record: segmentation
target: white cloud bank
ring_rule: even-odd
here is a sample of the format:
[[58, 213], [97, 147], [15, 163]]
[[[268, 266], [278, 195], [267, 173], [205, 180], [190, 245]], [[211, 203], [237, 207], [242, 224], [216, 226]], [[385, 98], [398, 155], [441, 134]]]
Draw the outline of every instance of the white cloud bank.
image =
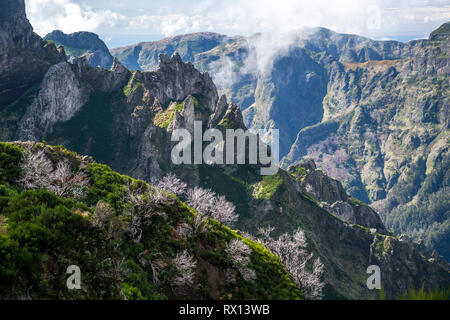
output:
[[151, 15], [145, 13], [145, 9], [140, 10], [143, 14], [136, 16], [128, 16], [123, 12], [115, 12], [107, 8], [95, 10], [88, 6], [76, 3], [72, 0], [26, 0], [28, 16], [37, 33], [44, 35], [56, 29], [69, 33], [77, 31], [90, 31], [102, 34], [151, 34], [165, 36], [201, 31], [212, 31], [232, 35], [250, 35], [257, 32], [283, 32], [307, 26], [324, 26], [339, 32], [354, 33], [378, 38], [405, 35], [420, 35], [424, 36], [440, 24], [450, 20], [450, 1], [446, 0], [427, 1], [423, 0], [396, 1], [380, 0], [313, 0], [262, 0], [256, 1], [234, 0], [202, 0], [194, 6], [190, 13]]

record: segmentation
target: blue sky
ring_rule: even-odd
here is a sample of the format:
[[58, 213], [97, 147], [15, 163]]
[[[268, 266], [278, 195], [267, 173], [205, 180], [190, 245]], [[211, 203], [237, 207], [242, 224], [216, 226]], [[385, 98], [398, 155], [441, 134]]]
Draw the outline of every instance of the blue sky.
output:
[[429, 33], [443, 23], [450, 21], [450, 0], [315, 0], [202, 0], [198, 1], [180, 0], [90, 0], [26, 0], [27, 14], [36, 32], [43, 36], [52, 30], [59, 29], [67, 33], [78, 31], [90, 31], [98, 33], [110, 48], [133, 44], [137, 42], [157, 40], [169, 36], [191, 32], [208, 31], [232, 35], [250, 35], [257, 32], [284, 32], [306, 27], [323, 26], [339, 32], [354, 33], [377, 39], [393, 39], [403, 41], [428, 37]]

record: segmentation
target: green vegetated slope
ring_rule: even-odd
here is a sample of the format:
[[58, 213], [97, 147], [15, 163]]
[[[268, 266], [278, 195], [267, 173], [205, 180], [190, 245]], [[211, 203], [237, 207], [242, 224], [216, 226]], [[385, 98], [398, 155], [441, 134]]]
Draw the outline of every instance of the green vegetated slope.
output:
[[16, 111], [16, 106], [12, 105], [15, 101], [28, 95], [30, 89], [41, 82], [45, 74], [52, 65], [63, 60], [62, 54], [58, 52], [54, 44], [47, 45], [43, 41], [37, 48], [15, 48], [11, 49], [10, 55], [15, 58], [10, 62], [7, 56], [0, 57], [0, 64], [6, 64], [10, 66], [0, 73], [0, 111], [8, 108], [10, 113]]
[[[209, 75], [200, 73], [190, 63], [184, 63], [178, 53], [172, 57], [160, 56], [158, 69], [153, 72], [131, 72], [115, 61], [111, 70], [89, 67], [87, 58], [79, 58], [75, 65], [59, 63], [53, 76], [39, 92], [41, 96], [28, 106], [24, 118], [19, 112], [8, 115], [8, 125], [2, 131], [3, 139], [44, 139], [54, 144], [61, 144], [81, 154], [88, 154], [121, 173], [149, 181], [173, 171], [192, 187], [201, 186], [210, 188], [234, 203], [240, 218], [237, 227], [256, 236], [260, 227], [273, 226], [272, 238], [303, 228], [310, 252], [322, 261], [325, 269], [317, 280], [325, 283], [325, 298], [363, 299], [377, 297], [377, 293], [366, 289], [366, 267], [376, 263], [382, 268], [386, 293], [391, 298], [411, 287], [433, 289], [448, 280], [448, 265], [436, 255], [430, 255], [423, 247], [343, 221], [330, 213], [301, 187], [296, 177], [282, 170], [274, 177], [261, 177], [258, 167], [174, 166], [170, 160], [171, 145], [169, 132], [176, 127], [190, 127], [194, 120], [202, 120], [205, 126], [217, 121], [220, 128], [244, 126], [239, 108], [220, 99]], [[249, 266], [256, 276], [255, 281], [245, 281], [241, 271], [232, 270], [231, 257], [225, 252], [239, 233], [218, 226], [211, 219], [206, 225], [206, 231], [191, 237], [187, 231], [196, 229], [195, 213], [175, 198], [144, 183], [115, 173], [106, 167], [56, 148], [37, 144], [32, 151], [41, 156], [40, 147], [51, 161], [51, 172], [41, 177], [46, 190], [21, 190], [28, 183], [17, 183], [24, 172], [17, 171], [17, 162], [20, 157], [18, 148], [4, 147], [6, 158], [2, 167], [10, 178], [3, 183], [1, 231], [6, 242], [4, 271], [9, 283], [3, 289], [6, 297], [55, 297], [62, 292], [63, 297], [148, 298], [302, 298], [301, 294], [278, 259], [248, 239], [243, 239], [251, 249], [251, 260]], [[68, 264], [80, 264], [81, 269], [105, 271], [88, 275], [97, 285], [87, 282], [93, 288], [66, 294], [64, 283]], [[298, 57], [313, 63], [309, 79], [312, 85], [317, 82], [317, 63], [297, 50]], [[78, 233], [62, 232], [66, 226], [59, 221], [75, 221]], [[58, 243], [67, 244], [69, 255], [51, 253], [53, 249], [58, 250]], [[188, 268], [172, 270], [184, 260]], [[68, 161], [70, 170], [59, 162], [62, 156]], [[288, 71], [288, 59], [280, 64]], [[66, 190], [64, 181], [75, 186]], [[55, 179], [55, 175], [63, 175], [64, 179]], [[66, 99], [70, 87], [71, 99]], [[30, 91], [30, 102], [35, 93]], [[29, 135], [30, 124], [33, 132]]]
[[[303, 299], [303, 294], [295, 285], [279, 259], [262, 246], [248, 239], [210, 219], [205, 222], [203, 228], [195, 228], [196, 211], [188, 207], [173, 195], [157, 189], [142, 181], [118, 174], [105, 165], [98, 164], [60, 147], [25, 143], [14, 144], [0, 143], [0, 298], [65, 299], [170, 299], [178, 298], [219, 299]], [[79, 183], [81, 194], [75, 198], [69, 193], [62, 192], [60, 197], [48, 189], [23, 189], [18, 182], [27, 174], [21, 162], [28, 153], [45, 156], [56, 169], [60, 163], [68, 163], [71, 172], [62, 181], [49, 183], [49, 188], [58, 193], [74, 179], [85, 180], [84, 184]], [[242, 241], [251, 249], [249, 267], [256, 273], [256, 279], [246, 281], [233, 266], [232, 257], [227, 255], [227, 246], [234, 238]], [[70, 265], [79, 266], [81, 271], [81, 290], [68, 290], [66, 284], [67, 276], [66, 271]], [[191, 262], [187, 269], [173, 261], [187, 254]], [[140, 237], [132, 230], [137, 225], [141, 230]], [[129, 198], [139, 199], [139, 206]]]
[[[240, 214], [239, 227], [256, 235], [260, 227], [274, 226], [272, 236], [276, 237], [286, 232], [291, 233], [297, 228], [304, 230], [309, 245], [308, 250], [320, 258], [326, 270], [322, 276], [325, 283], [324, 299], [378, 299], [378, 292], [367, 290], [366, 283], [367, 277], [366, 270], [369, 265], [379, 265], [383, 273], [383, 285], [390, 299], [404, 292], [411, 286], [420, 288], [422, 284], [432, 279], [427, 277], [431, 274], [440, 278], [435, 284], [447, 285], [450, 277], [446, 270], [428, 263], [429, 256], [424, 247], [408, 244], [392, 236], [373, 232], [366, 227], [346, 222], [331, 214], [307, 192], [299, 187], [297, 177], [282, 170], [275, 176], [261, 178], [258, 168], [250, 166], [229, 167], [224, 170], [208, 166], [198, 167], [200, 179], [205, 187], [211, 188], [235, 203]], [[422, 271], [416, 272], [408, 268], [409, 263], [415, 265]], [[432, 259], [438, 264], [443, 262], [438, 259]], [[397, 282], [393, 279], [403, 279]]]

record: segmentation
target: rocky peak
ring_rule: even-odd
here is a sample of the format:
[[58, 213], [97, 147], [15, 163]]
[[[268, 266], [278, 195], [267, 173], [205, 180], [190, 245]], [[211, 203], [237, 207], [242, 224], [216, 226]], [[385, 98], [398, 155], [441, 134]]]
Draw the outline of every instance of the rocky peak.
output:
[[447, 22], [442, 25], [437, 29], [430, 34], [429, 40], [432, 41], [436, 41], [445, 40], [450, 38], [450, 22]]
[[0, 110], [6, 107], [25, 93], [30, 88], [39, 84], [47, 71], [51, 66], [65, 60], [65, 55], [57, 50], [55, 46], [51, 44], [46, 44], [39, 36], [35, 34], [26, 16], [24, 0], [2, 0], [0, 8]]
[[2, 0], [2, 6], [0, 14], [0, 55], [6, 54], [10, 50], [14, 48], [18, 48], [39, 47], [41, 44], [41, 38], [33, 32], [33, 29], [26, 16], [25, 11], [25, 5], [24, 0]]
[[87, 57], [88, 65], [95, 67], [99, 66], [106, 69], [110, 68], [113, 62], [113, 58], [110, 53], [105, 43], [101, 40], [97, 34], [89, 32], [77, 32], [70, 34], [66, 34], [59, 30], [55, 30], [45, 36], [45, 40], [53, 41], [58, 45], [64, 46], [66, 53], [70, 60], [75, 61], [78, 57], [83, 56]]
[[115, 72], [119, 72], [121, 73], [125, 71], [129, 71], [128, 69], [124, 67], [116, 57], [114, 57], [112, 66], [111, 67], [111, 71]]
[[318, 201], [321, 202], [324, 208], [338, 217], [343, 220], [352, 223], [375, 229], [380, 233], [389, 234], [376, 211], [371, 208], [367, 205], [349, 196], [340, 182], [330, 177], [322, 170], [317, 167], [315, 161], [310, 158], [306, 158], [297, 164], [289, 167], [288, 172], [294, 176], [300, 183], [301, 187]]
[[159, 66], [163, 65], [171, 63], [170, 62], [170, 58], [165, 54], [159, 54], [158, 57], [158, 62]]
[[228, 106], [227, 98], [226, 95], [222, 95], [219, 100], [216, 107], [215, 112], [210, 118], [210, 123], [211, 127], [213, 127], [217, 126], [227, 110]]

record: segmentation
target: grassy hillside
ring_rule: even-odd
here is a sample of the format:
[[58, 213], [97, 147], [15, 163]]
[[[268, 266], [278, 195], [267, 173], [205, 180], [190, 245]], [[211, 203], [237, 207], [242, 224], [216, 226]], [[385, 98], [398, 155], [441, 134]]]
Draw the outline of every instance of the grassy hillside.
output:
[[[60, 147], [52, 147], [41, 144], [0, 144], [0, 298], [64, 299], [181, 299], [302, 299], [303, 295], [277, 257], [262, 246], [211, 219], [199, 224], [195, 210], [188, 207], [172, 194], [153, 187], [142, 181], [118, 174], [105, 165], [98, 164]], [[236, 259], [229, 254], [232, 241], [242, 243], [249, 255], [248, 269], [253, 271], [254, 277], [247, 280], [235, 263]], [[68, 290], [66, 286], [66, 268], [71, 265], [79, 266], [81, 271], [81, 290]], [[41, 174], [46, 166], [53, 178], [47, 181]]]

